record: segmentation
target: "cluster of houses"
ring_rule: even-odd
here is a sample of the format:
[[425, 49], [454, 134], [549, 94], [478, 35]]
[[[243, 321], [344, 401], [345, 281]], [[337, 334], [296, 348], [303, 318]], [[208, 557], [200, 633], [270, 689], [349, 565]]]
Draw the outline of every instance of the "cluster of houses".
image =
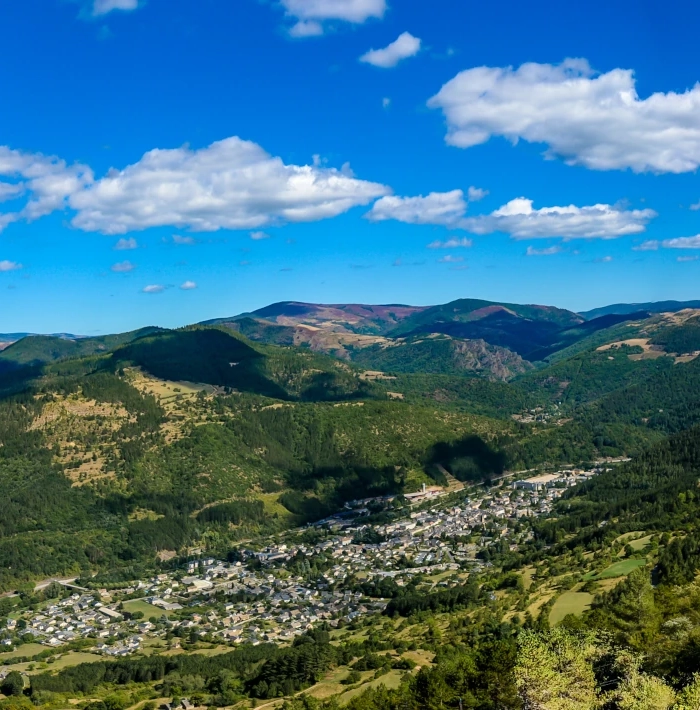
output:
[[[517, 524], [520, 519], [549, 513], [555, 500], [569, 487], [599, 473], [601, 468], [589, 471], [573, 470], [536, 476], [476, 494], [458, 504], [437, 501], [425, 509], [404, 509], [403, 516], [383, 525], [367, 525], [361, 516], [332, 519], [325, 537], [315, 544], [298, 542], [294, 533], [261, 550], [244, 552], [242, 562], [224, 562], [211, 558], [197, 559], [181, 569], [129, 584], [118, 590], [81, 591], [8, 622], [0, 637], [6, 646], [27, 635], [46, 646], [58, 648], [78, 639], [94, 638], [94, 651], [117, 658], [140, 651], [151, 639], [167, 636], [174, 645], [184, 636], [227, 644], [272, 642], [285, 643], [322, 621], [336, 626], [341, 619], [347, 621], [383, 609], [384, 602], [363, 598], [356, 583], [391, 577], [401, 586], [417, 574], [435, 575], [442, 572], [457, 572], [485, 564], [478, 553], [498, 541], [506, 540], [513, 550], [528, 534], [527, 528]], [[286, 565], [294, 559], [324, 560], [317, 573], [291, 574]], [[130, 614], [128, 600], [137, 598], [149, 605], [153, 615]]]

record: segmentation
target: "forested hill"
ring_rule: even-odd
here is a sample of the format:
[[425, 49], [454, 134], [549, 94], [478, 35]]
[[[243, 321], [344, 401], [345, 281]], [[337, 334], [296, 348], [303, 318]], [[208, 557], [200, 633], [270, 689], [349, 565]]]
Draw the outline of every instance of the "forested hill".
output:
[[[637, 455], [653, 444], [700, 423], [700, 374], [698, 313], [689, 311], [605, 322], [606, 328], [588, 327], [578, 316], [545, 308], [540, 322], [555, 326], [559, 335], [572, 327], [582, 338], [535, 366], [507, 347], [437, 333], [396, 337], [350, 334], [354, 337], [385, 339], [361, 347], [345, 342], [346, 353], [334, 357], [287, 338], [289, 326], [274, 323], [276, 344], [252, 340], [228, 325], [194, 326], [177, 330], [150, 328], [127, 334], [88, 339], [26, 338], [0, 352], [0, 478], [11, 502], [0, 511], [0, 585], [7, 589], [21, 579], [143, 562], [166, 550], [171, 554], [203, 539], [217, 540], [219, 554], [240, 538], [317, 520], [340, 508], [348, 498], [415, 491], [425, 484], [486, 481], [509, 470], [583, 463], [607, 456]], [[352, 318], [424, 319], [429, 309], [407, 312], [388, 307], [353, 309]], [[524, 323], [541, 316], [525, 307], [514, 313]], [[459, 302], [460, 313], [474, 313], [475, 302]], [[261, 320], [244, 320], [254, 332]], [[464, 326], [484, 319], [451, 321]]]

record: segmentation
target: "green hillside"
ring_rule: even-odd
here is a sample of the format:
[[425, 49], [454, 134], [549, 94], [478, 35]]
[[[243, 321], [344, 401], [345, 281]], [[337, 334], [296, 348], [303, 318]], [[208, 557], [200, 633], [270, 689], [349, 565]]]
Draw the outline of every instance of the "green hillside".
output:
[[65, 337], [37, 335], [26, 336], [0, 352], [0, 368], [7, 368], [26, 365], [41, 365], [65, 359], [81, 357], [107, 352], [119, 346], [158, 331], [158, 328], [145, 328], [122, 334], [109, 335], [91, 338], [72, 339]]
[[283, 326], [259, 319], [244, 317], [231, 321], [222, 321], [221, 325], [236, 331], [253, 341], [262, 342], [277, 345], [283, 345], [288, 346], [294, 344], [294, 340], [295, 328], [288, 326]]
[[243, 392], [254, 393], [279, 399], [330, 400], [372, 396], [378, 392], [372, 384], [360, 378], [360, 372], [332, 358], [297, 349], [257, 344], [226, 328], [209, 328], [200, 326], [177, 331], [164, 331], [138, 340], [116, 350], [109, 358], [110, 367], [115, 370], [126, 365], [134, 365], [159, 378], [209, 384]]
[[466, 341], [441, 335], [435, 336], [416, 336], [404, 339], [399, 339], [383, 345], [376, 345], [352, 351], [351, 358], [353, 362], [368, 369], [397, 373], [457, 374], [477, 374], [487, 379], [506, 380], [529, 369], [531, 366], [510, 350], [491, 345], [481, 340]]

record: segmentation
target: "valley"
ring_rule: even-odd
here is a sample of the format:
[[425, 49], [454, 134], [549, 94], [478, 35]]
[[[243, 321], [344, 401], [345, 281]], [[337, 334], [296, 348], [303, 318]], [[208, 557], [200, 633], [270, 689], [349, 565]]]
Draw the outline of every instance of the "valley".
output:
[[[2, 677], [20, 678], [35, 704], [57, 707], [103, 702], [110, 710], [140, 709], [173, 697], [219, 707], [286, 704], [297, 710], [346, 704], [352, 710], [431, 706], [467, 697], [473, 708], [517, 707], [517, 684], [531, 672], [525, 643], [579, 648], [584, 631], [597, 634], [582, 659], [604, 654], [601, 638], [613, 638], [614, 652], [639, 656], [630, 684], [642, 673], [673, 693], [691, 683], [683, 665], [700, 631], [695, 577], [700, 565], [696, 524], [700, 467], [700, 311], [690, 309], [607, 312], [590, 320], [557, 308], [464, 301], [432, 308], [279, 304], [252, 314], [174, 330], [153, 328], [95, 339], [28, 335], [0, 352], [0, 479], [8, 496], [0, 516], [0, 657]], [[650, 638], [659, 650], [644, 655]]]

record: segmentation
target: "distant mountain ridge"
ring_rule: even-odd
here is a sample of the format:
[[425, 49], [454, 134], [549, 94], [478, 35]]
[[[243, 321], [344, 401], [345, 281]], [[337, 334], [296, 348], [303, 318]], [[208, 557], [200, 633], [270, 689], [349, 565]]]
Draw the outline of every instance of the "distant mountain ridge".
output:
[[202, 325], [215, 325], [233, 322], [247, 317], [283, 325], [306, 325], [312, 327], [322, 326], [327, 328], [333, 325], [340, 329], [359, 334], [383, 334], [405, 319], [428, 308], [427, 306], [411, 306], [400, 304], [374, 305], [354, 304], [316, 304], [292, 301], [275, 303], [248, 313], [244, 313], [236, 316], [205, 321]]
[[[433, 306], [416, 306], [404, 304], [318, 304], [295, 301], [278, 302], [247, 313], [204, 321], [199, 327], [223, 327], [257, 343], [286, 347], [299, 347], [357, 364], [368, 369], [404, 373], [428, 372], [436, 374], [471, 375], [493, 380], [507, 380], [527, 372], [534, 364], [546, 362], [595, 346], [632, 337], [643, 337], [674, 324], [663, 316], [659, 322], [648, 320], [662, 313], [674, 314], [700, 305], [700, 301], [666, 301], [644, 304], [618, 304], [582, 313], [545, 305], [498, 302], [479, 299], [458, 299], [449, 303]], [[47, 336], [18, 333], [0, 335], [0, 371], [26, 365], [39, 366], [56, 361], [105, 353], [162, 330], [154, 326], [127, 333], [92, 337], [59, 334]], [[688, 336], [686, 324], [674, 323], [685, 330], [681, 339], [676, 335], [674, 342], [694, 342], [694, 330]]]
[[655, 302], [626, 304], [624, 303], [610, 305], [586, 311], [580, 312], [580, 315], [587, 320], [591, 320], [601, 316], [614, 314], [619, 315], [623, 315], [641, 311], [652, 313], [676, 312], [687, 309], [700, 309], [700, 300], [682, 301], [669, 300]]
[[[299, 302], [281, 302], [241, 315], [205, 322], [226, 326], [260, 342], [289, 345], [307, 346], [316, 351], [371, 364], [368, 360], [375, 359], [377, 363], [395, 361], [395, 354], [381, 351], [401, 339], [439, 334], [450, 337], [452, 344], [425, 343], [418, 353], [413, 345], [410, 349], [421, 361], [433, 354], [439, 361], [432, 365], [436, 371], [472, 371], [478, 359], [481, 364], [493, 360], [482, 352], [477, 359], [456, 356], [458, 351], [475, 353], [480, 348], [476, 345], [464, 346], [466, 342], [478, 341], [492, 348], [503, 348], [533, 363], [593, 332], [632, 317], [609, 315], [607, 319], [586, 321], [580, 314], [552, 306], [487, 301], [480, 299], [459, 299], [448, 303], [435, 306], [340, 304], [314, 304]], [[408, 351], [404, 349], [399, 359], [406, 368]], [[523, 372], [523, 363], [509, 363], [515, 365], [513, 372]], [[499, 377], [512, 370], [498, 365]], [[499, 354], [496, 358], [501, 364], [505, 359]]]

